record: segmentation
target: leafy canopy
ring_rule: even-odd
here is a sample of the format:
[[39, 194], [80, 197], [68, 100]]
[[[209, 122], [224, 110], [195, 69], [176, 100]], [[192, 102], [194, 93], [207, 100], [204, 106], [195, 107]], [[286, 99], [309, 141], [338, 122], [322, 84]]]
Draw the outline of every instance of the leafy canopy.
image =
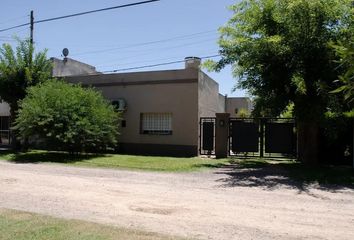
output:
[[33, 45], [27, 40], [22, 41], [18, 40], [18, 46], [16, 47], [16, 51], [8, 44], [3, 44], [0, 48], [0, 99], [1, 99], [10, 104], [11, 109], [13, 114], [17, 109], [17, 102], [25, 97], [27, 88], [48, 80], [51, 76], [51, 64], [46, 55], [46, 50], [35, 54]]
[[345, 68], [347, 70], [340, 76], [338, 81], [340, 82], [341, 86], [336, 89], [337, 90], [332, 91], [332, 93], [342, 93], [345, 101], [346, 101], [349, 106], [350, 110], [347, 114], [352, 117], [354, 116], [354, 42], [351, 42], [347, 43], [338, 43], [340, 44], [334, 46], [337, 53], [340, 57], [340, 61], [341, 66]]
[[52, 148], [73, 152], [90, 151], [99, 151], [104, 150], [109, 147], [114, 147], [117, 142], [118, 130], [118, 114], [114, 111], [113, 107], [108, 101], [104, 99], [100, 93], [92, 89], [85, 89], [78, 85], [72, 85], [61, 81], [51, 80], [33, 87], [29, 88], [27, 96], [20, 102], [18, 116], [15, 122], [15, 128], [18, 132], [18, 137], [23, 139], [30, 137], [42, 140]]
[[295, 116], [303, 120], [311, 120], [318, 119], [326, 107], [328, 91], [333, 88], [333, 82], [338, 74], [334, 61], [335, 55], [333, 50], [328, 43], [340, 39], [346, 32], [352, 1], [347, 0], [244, 0], [230, 7], [234, 14], [225, 27], [220, 28], [221, 36], [219, 42], [222, 59], [218, 62], [212, 62], [206, 63], [210, 68], [217, 71], [229, 64], [233, 65], [234, 75], [239, 79], [236, 87], [248, 90], [251, 95], [255, 96], [257, 114], [266, 112], [270, 115], [279, 115], [289, 104], [294, 103]]

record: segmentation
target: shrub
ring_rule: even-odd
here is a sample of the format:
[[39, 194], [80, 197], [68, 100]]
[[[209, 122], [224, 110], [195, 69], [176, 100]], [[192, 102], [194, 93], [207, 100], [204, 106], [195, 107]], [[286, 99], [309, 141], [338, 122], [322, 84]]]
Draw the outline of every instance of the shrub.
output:
[[115, 146], [117, 143], [119, 115], [114, 110], [113, 106], [98, 92], [93, 89], [88, 88], [84, 89], [79, 85], [75, 85], [56, 80], [52, 80], [30, 88], [29, 88], [27, 96], [20, 102], [18, 116], [15, 122], [15, 128], [18, 132], [18, 138], [23, 141], [28, 138], [44, 141], [45, 145], [51, 149], [56, 150], [64, 150], [72, 153], [76, 152], [91, 151], [102, 151]]

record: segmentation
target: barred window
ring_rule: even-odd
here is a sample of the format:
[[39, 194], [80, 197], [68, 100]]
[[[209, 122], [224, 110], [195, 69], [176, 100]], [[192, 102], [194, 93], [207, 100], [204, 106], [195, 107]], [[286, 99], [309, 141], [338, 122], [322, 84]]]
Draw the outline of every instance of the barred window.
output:
[[171, 135], [172, 133], [172, 113], [142, 113], [141, 116], [141, 134], [164, 135]]

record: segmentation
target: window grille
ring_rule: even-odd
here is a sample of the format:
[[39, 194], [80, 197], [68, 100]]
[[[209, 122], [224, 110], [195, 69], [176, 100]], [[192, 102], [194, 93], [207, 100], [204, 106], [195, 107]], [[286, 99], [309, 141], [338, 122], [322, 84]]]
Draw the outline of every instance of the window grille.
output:
[[172, 114], [170, 113], [142, 113], [141, 116], [141, 133], [143, 134], [164, 135], [168, 135], [172, 134]]

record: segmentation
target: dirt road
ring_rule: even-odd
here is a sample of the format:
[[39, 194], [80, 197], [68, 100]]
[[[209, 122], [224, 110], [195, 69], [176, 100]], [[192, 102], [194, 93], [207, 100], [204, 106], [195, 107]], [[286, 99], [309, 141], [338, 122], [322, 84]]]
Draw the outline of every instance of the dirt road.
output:
[[354, 190], [345, 188], [306, 186], [293, 183], [280, 173], [274, 174], [255, 174], [251, 171], [237, 171], [231, 168], [199, 173], [175, 174], [80, 168], [46, 164], [13, 164], [0, 161], [0, 208], [6, 208], [22, 210], [66, 218], [79, 219], [167, 234], [200, 239], [340, 239], [354, 239]]

